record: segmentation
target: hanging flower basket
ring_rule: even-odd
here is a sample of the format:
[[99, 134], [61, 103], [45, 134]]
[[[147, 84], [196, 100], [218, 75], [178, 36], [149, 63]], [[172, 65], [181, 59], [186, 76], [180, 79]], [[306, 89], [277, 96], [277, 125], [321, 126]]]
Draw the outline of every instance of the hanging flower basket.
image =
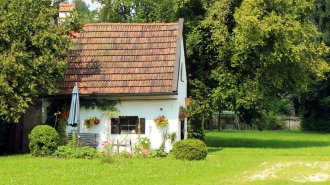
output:
[[84, 123], [84, 127], [89, 128], [94, 125], [98, 125], [100, 123], [100, 119], [96, 117], [90, 117], [87, 119], [85, 119], [83, 125]]
[[167, 126], [168, 124], [168, 119], [163, 115], [161, 116], [159, 116], [154, 119], [155, 124], [158, 126]]
[[97, 118], [93, 120], [94, 124], [97, 125], [100, 123], [100, 120]]
[[186, 118], [189, 117], [188, 111], [185, 107], [181, 106], [180, 105], [179, 112], [179, 120], [182, 121]]

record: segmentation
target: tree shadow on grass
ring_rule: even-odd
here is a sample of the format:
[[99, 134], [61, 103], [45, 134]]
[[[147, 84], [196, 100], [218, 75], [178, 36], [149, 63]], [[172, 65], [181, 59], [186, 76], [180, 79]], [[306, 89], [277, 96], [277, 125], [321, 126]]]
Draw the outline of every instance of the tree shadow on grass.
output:
[[224, 149], [221, 147], [208, 147], [208, 152], [209, 154], [218, 152]]
[[301, 140], [297, 141], [275, 140], [263, 140], [259, 139], [239, 138], [226, 138], [212, 137], [208, 137], [206, 144], [209, 147], [216, 147], [243, 148], [267, 148], [280, 149], [297, 148], [318, 147], [326, 147], [330, 146], [330, 142], [322, 141], [315, 141]]

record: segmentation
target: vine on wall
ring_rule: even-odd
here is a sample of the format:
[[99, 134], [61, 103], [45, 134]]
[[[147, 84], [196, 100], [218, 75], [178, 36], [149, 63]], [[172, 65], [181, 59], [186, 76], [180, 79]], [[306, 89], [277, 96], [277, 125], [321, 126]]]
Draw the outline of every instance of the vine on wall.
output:
[[81, 107], [85, 107], [85, 109], [92, 109], [97, 108], [103, 111], [110, 110], [114, 110], [115, 108], [116, 110], [115, 105], [120, 102], [119, 101], [109, 100], [101, 100], [101, 101], [94, 99], [90, 100], [84, 100], [80, 101], [80, 105]]
[[[55, 128], [59, 135], [60, 136], [61, 144], [66, 144], [67, 142], [66, 130], [65, 129], [67, 125], [67, 123], [68, 117], [70, 112], [71, 98], [66, 98], [64, 99], [55, 99], [51, 100], [50, 104], [47, 108], [47, 111], [46, 116], [47, 114], [46, 124], [51, 126]], [[103, 111], [103, 114], [107, 115], [109, 119], [114, 116], [118, 115], [119, 112], [115, 106], [119, 101], [107, 100], [97, 101], [99, 100], [93, 99], [91, 100], [80, 100], [80, 108], [83, 107], [87, 110], [97, 108]]]
[[[47, 108], [47, 111], [46, 116], [47, 114], [46, 124], [50, 125], [50, 126], [54, 127], [56, 118], [55, 113], [63, 111], [64, 106], [65, 107], [68, 107], [70, 110], [71, 98], [67, 98], [65, 99], [55, 99], [51, 100], [50, 104]], [[116, 110], [115, 105], [120, 101], [106, 100], [99, 101], [95, 99], [93, 100], [80, 100], [80, 108], [83, 107], [87, 110], [97, 108], [103, 111], [117, 111], [117, 108]], [[67, 113], [68, 116], [69, 114], [69, 112], [65, 112]]]

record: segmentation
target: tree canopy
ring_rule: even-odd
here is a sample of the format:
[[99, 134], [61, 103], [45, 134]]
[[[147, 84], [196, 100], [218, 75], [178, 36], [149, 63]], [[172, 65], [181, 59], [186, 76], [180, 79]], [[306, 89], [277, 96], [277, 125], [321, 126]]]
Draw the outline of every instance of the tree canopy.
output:
[[80, 20], [85, 23], [90, 23], [97, 22], [96, 15], [97, 15], [97, 11], [95, 10], [91, 11], [90, 9], [89, 11], [89, 6], [82, 0], [73, 0], [72, 3], [75, 3], [75, 10], [77, 13]]
[[13, 0], [9, 1], [5, 0], [0, 0], [0, 72], [0, 119], [9, 122], [18, 122], [20, 116], [38, 95], [46, 94], [53, 94], [58, 91], [60, 83], [62, 82], [65, 70], [67, 65], [65, 61], [66, 53], [71, 44], [68, 34], [70, 30], [67, 24], [56, 25], [57, 21], [53, 16], [59, 13], [57, 7], [53, 6], [51, 0]]
[[[218, 67], [213, 72], [214, 77], [218, 82], [217, 88], [215, 88], [214, 97], [225, 104], [229, 108], [233, 110], [239, 111], [243, 114], [248, 112], [249, 116], [245, 116], [245, 121], [250, 122], [254, 120], [248, 118], [261, 116], [267, 111], [264, 107], [264, 99], [270, 96], [275, 97], [291, 94], [297, 94], [306, 90], [311, 79], [316, 78], [324, 77], [324, 73], [328, 71], [329, 67], [324, 59], [328, 49], [324, 43], [319, 41], [318, 37], [320, 34], [314, 24], [310, 16], [314, 9], [314, 5], [313, 1], [303, 1], [299, 2], [293, 1], [271, 0], [244, 0], [240, 6], [235, 9], [234, 16], [235, 26], [232, 32], [228, 32], [226, 22], [222, 24], [221, 20], [226, 20], [226, 14], [222, 14], [218, 12], [219, 17], [209, 20], [209, 22], [215, 22], [220, 20], [220, 24], [217, 29], [213, 29], [215, 43], [220, 46]], [[223, 0], [220, 4], [226, 5]]]

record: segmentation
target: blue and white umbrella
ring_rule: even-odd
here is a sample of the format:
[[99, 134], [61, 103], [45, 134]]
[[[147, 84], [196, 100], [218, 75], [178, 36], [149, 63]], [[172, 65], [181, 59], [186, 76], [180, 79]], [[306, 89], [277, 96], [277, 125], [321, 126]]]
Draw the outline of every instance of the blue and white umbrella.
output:
[[79, 97], [79, 91], [77, 83], [76, 83], [73, 89], [72, 94], [72, 99], [71, 103], [69, 116], [68, 119], [68, 124], [72, 126], [73, 127], [78, 127], [77, 132], [79, 135], [80, 121], [80, 114]]

